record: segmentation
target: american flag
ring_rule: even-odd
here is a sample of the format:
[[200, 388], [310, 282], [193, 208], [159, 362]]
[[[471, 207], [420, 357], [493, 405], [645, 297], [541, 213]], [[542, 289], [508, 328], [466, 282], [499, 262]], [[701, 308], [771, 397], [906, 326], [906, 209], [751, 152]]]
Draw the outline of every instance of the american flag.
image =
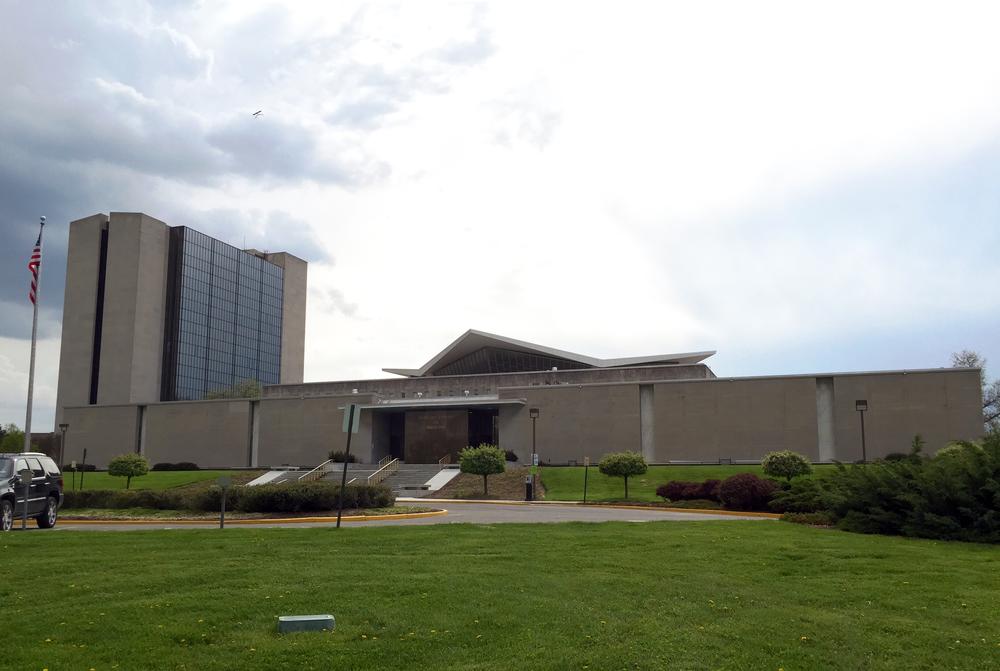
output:
[[33, 250], [28, 264], [28, 268], [31, 272], [32, 276], [31, 285], [29, 296], [32, 303], [36, 304], [36, 295], [38, 283], [38, 274], [41, 263], [42, 247], [42, 233], [40, 230], [39, 235]]

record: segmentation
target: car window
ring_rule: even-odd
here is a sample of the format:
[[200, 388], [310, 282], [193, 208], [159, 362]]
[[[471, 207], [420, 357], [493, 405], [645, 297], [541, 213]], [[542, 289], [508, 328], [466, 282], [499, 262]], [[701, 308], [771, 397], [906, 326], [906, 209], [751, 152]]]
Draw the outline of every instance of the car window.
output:
[[12, 467], [13, 461], [9, 459], [0, 459], [0, 477], [9, 478], [12, 474]]
[[44, 477], [45, 475], [44, 471], [38, 459], [34, 458], [27, 458], [28, 467], [33, 471], [33, 477]]
[[17, 475], [19, 475], [21, 471], [27, 469], [28, 465], [24, 459], [17, 459], [14, 472]]
[[60, 476], [60, 471], [58, 467], [52, 459], [47, 457], [40, 458], [40, 460], [43, 467], [48, 475], [53, 476]]

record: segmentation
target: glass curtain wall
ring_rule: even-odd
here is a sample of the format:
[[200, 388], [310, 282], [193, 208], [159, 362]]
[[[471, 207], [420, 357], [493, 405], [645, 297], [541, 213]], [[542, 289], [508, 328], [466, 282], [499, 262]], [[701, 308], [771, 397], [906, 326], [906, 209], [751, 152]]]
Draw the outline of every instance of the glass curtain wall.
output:
[[177, 295], [174, 301], [174, 340], [176, 351], [173, 374], [173, 389], [168, 391], [166, 400], [198, 400], [213, 392], [226, 392], [244, 381], [255, 380], [263, 384], [276, 384], [280, 379], [281, 321], [283, 273], [281, 268], [258, 257], [185, 227], [178, 239], [174, 272], [178, 273], [175, 284]]

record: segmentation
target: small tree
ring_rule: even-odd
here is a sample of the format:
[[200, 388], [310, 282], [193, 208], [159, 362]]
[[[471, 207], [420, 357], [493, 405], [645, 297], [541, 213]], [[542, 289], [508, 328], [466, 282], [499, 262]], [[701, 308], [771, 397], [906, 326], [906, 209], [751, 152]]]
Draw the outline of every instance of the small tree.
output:
[[244, 379], [229, 387], [214, 389], [205, 393], [204, 398], [208, 400], [231, 399], [258, 399], [261, 395], [262, 386], [260, 382], [255, 379]]
[[21, 452], [24, 448], [24, 432], [16, 425], [12, 423], [3, 427], [3, 436], [0, 442], [0, 452]]
[[612, 477], [624, 477], [625, 499], [628, 499], [628, 477], [645, 474], [647, 470], [647, 465], [642, 455], [636, 452], [622, 452], [620, 453], [610, 453], [604, 456], [599, 463], [599, 472]]
[[505, 452], [496, 446], [488, 444], [482, 444], [477, 447], [468, 447], [462, 450], [459, 455], [460, 468], [461, 472], [484, 476], [484, 495], [488, 494], [488, 476], [492, 474], [504, 473], [506, 462]]
[[792, 478], [802, 475], [806, 475], [812, 472], [812, 466], [806, 457], [794, 452], [786, 450], [767, 453], [761, 461], [763, 472], [768, 476], [785, 478], [789, 483]]
[[127, 477], [126, 490], [130, 488], [130, 482], [133, 477], [139, 477], [147, 474], [149, 470], [149, 464], [145, 457], [134, 453], [115, 456], [109, 461], [108, 470], [109, 475], [116, 477]]

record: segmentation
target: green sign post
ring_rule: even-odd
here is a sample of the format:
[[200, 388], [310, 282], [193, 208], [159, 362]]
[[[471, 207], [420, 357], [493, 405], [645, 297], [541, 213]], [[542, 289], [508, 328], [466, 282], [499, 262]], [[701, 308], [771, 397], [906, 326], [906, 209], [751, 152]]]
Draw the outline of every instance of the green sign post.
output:
[[344, 420], [342, 426], [343, 433], [347, 433], [347, 438], [342, 475], [342, 480], [341, 487], [338, 499], [338, 511], [336, 528], [340, 529], [347, 473], [350, 452], [351, 438], [354, 433], [358, 433], [358, 429], [360, 424], [360, 407], [356, 404], [348, 404], [344, 409]]

